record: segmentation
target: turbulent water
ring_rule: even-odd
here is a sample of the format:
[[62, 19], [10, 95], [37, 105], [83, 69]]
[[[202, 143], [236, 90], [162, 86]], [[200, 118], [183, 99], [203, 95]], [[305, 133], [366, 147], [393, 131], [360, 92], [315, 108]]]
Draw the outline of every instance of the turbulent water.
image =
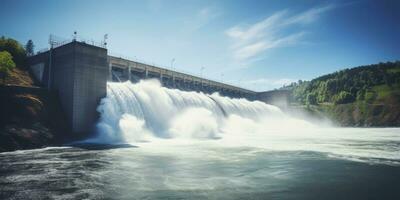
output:
[[[66, 199], [76, 198], [103, 199], [400, 199], [400, 128], [337, 128], [324, 124], [316, 124], [289, 116], [276, 107], [259, 102], [252, 102], [242, 99], [232, 99], [214, 94], [210, 95], [164, 88], [155, 79], [134, 84], [129, 82], [121, 83], [108, 83], [107, 97], [103, 99], [98, 108], [101, 115], [97, 128], [97, 134], [92, 138], [79, 142], [79, 146], [9, 152], [0, 154], [0, 199], [39, 199], [43, 198]], [[103, 144], [100, 146], [87, 145], [91, 143]]]
[[107, 98], [103, 99], [98, 109], [101, 114], [101, 118], [98, 127], [99, 134], [91, 141], [99, 143], [121, 142], [136, 143], [155, 139], [159, 138], [214, 139], [235, 134], [255, 133], [268, 132], [293, 128], [302, 128], [313, 127], [313, 125], [304, 121], [293, 119], [287, 116], [277, 107], [257, 101], [251, 102], [244, 99], [233, 99], [221, 96], [216, 93], [211, 95], [194, 92], [185, 92], [178, 90], [161, 87], [160, 83], [156, 80], [149, 80], [133, 84], [129, 82], [121, 83], [108, 83]]

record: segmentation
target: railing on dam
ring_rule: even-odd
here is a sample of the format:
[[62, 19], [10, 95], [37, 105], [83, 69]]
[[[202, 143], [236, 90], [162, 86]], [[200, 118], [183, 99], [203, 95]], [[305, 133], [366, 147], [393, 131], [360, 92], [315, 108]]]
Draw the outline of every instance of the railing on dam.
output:
[[72, 42], [78, 42], [106, 49], [107, 42], [106, 44], [105, 40], [101, 41], [97, 41], [93, 39], [89, 39], [86, 37], [79, 35], [75, 34], [74, 36], [70, 38], [66, 38], [52, 34], [50, 34], [49, 37], [48, 41], [50, 46], [49, 48], [45, 48], [38, 50], [35, 54], [31, 55], [28, 55], [28, 57], [31, 57], [39, 54], [44, 53], [50, 50], [50, 49], [60, 47]]
[[143, 59], [141, 59], [135, 56], [135, 57], [128, 56], [120, 54], [113, 52], [108, 51], [108, 55], [112, 57], [122, 59], [131, 61], [144, 64], [150, 66], [158, 67], [159, 68], [172, 71], [177, 72], [188, 75], [201, 78], [207, 80], [213, 81], [216, 82], [221, 83], [250, 91], [252, 90], [242, 86], [235, 86], [235, 84], [233, 82], [221, 80], [214, 79], [210, 77], [205, 77], [201, 74], [187, 71], [180, 68], [172, 68], [158, 63], [147, 61]]
[[[110, 79], [115, 81], [122, 80], [130, 80], [135, 82], [141, 79], [152, 78], [158, 78], [164, 87], [177, 88], [183, 90], [188, 90], [201, 91], [205, 93], [209, 93], [218, 92], [223, 95], [233, 97], [243, 97], [249, 99], [254, 99], [256, 95], [256, 92], [246, 89], [217, 81], [203, 78], [186, 72], [182, 72], [161, 67], [142, 61], [125, 57], [117, 56], [114, 54], [108, 56], [110, 75]], [[118, 78], [114, 78], [111, 76], [118, 76]]]

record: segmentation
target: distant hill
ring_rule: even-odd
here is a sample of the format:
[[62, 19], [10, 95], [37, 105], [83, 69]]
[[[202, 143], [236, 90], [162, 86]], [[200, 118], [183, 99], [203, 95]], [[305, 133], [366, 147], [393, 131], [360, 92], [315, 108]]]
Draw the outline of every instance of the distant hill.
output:
[[299, 81], [283, 88], [292, 90], [292, 96], [291, 101], [294, 105], [306, 107], [306, 109], [324, 114], [341, 125], [346, 126], [400, 126], [400, 61], [389, 62], [357, 67], [343, 70], [316, 78], [310, 81]]

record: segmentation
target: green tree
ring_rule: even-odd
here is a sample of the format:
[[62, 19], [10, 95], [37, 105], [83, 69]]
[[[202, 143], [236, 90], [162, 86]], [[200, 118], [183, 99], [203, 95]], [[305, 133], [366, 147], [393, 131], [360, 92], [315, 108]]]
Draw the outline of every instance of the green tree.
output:
[[28, 40], [27, 44], [25, 46], [26, 54], [27, 56], [31, 56], [34, 55], [34, 45], [32, 40]]
[[298, 82], [298, 84], [294, 84], [292, 90], [292, 94], [295, 100], [304, 104], [309, 104], [314, 102], [314, 96], [317, 103], [326, 102], [330, 102], [338, 104], [345, 103], [350, 103], [356, 100], [364, 100], [368, 101], [376, 96], [374, 93], [369, 92], [373, 86], [386, 85], [390, 87], [397, 87], [396, 85], [400, 83], [400, 61], [396, 61], [394, 62], [389, 62], [363, 66], [356, 67], [351, 69], [346, 69], [319, 77], [310, 81]]
[[307, 104], [312, 105], [316, 105], [317, 103], [317, 99], [315, 94], [311, 93], [309, 94], [307, 94], [307, 101], [306, 99]]
[[10, 53], [12, 55], [14, 63], [18, 66], [22, 67], [25, 64], [26, 54], [24, 47], [17, 41], [13, 39], [2, 36], [0, 39], [0, 51], [6, 51]]
[[355, 100], [354, 96], [350, 93], [345, 91], [341, 91], [338, 95], [335, 96], [334, 101], [335, 104], [341, 104], [350, 103], [354, 101]]
[[4, 84], [5, 82], [5, 78], [10, 72], [14, 67], [15, 69], [15, 64], [10, 53], [6, 51], [1, 51], [0, 54], [0, 75], [2, 78]]
[[365, 91], [366, 90], [362, 89], [357, 92], [357, 95], [356, 99], [359, 100], [364, 100], [365, 98]]

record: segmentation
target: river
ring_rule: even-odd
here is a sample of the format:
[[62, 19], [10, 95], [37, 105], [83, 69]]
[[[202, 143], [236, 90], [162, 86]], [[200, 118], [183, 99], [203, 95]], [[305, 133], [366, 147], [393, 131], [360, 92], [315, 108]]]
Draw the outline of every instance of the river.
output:
[[339, 128], [326, 124], [317, 124], [288, 116], [276, 107], [259, 102], [254, 102], [192, 92], [185, 92], [163, 88], [157, 82], [143, 82], [138, 84], [124, 83], [109, 83], [107, 96], [98, 107], [101, 115], [96, 134], [91, 138], [61, 147], [56, 147], [0, 153], [0, 199], [400, 199], [400, 128]]

